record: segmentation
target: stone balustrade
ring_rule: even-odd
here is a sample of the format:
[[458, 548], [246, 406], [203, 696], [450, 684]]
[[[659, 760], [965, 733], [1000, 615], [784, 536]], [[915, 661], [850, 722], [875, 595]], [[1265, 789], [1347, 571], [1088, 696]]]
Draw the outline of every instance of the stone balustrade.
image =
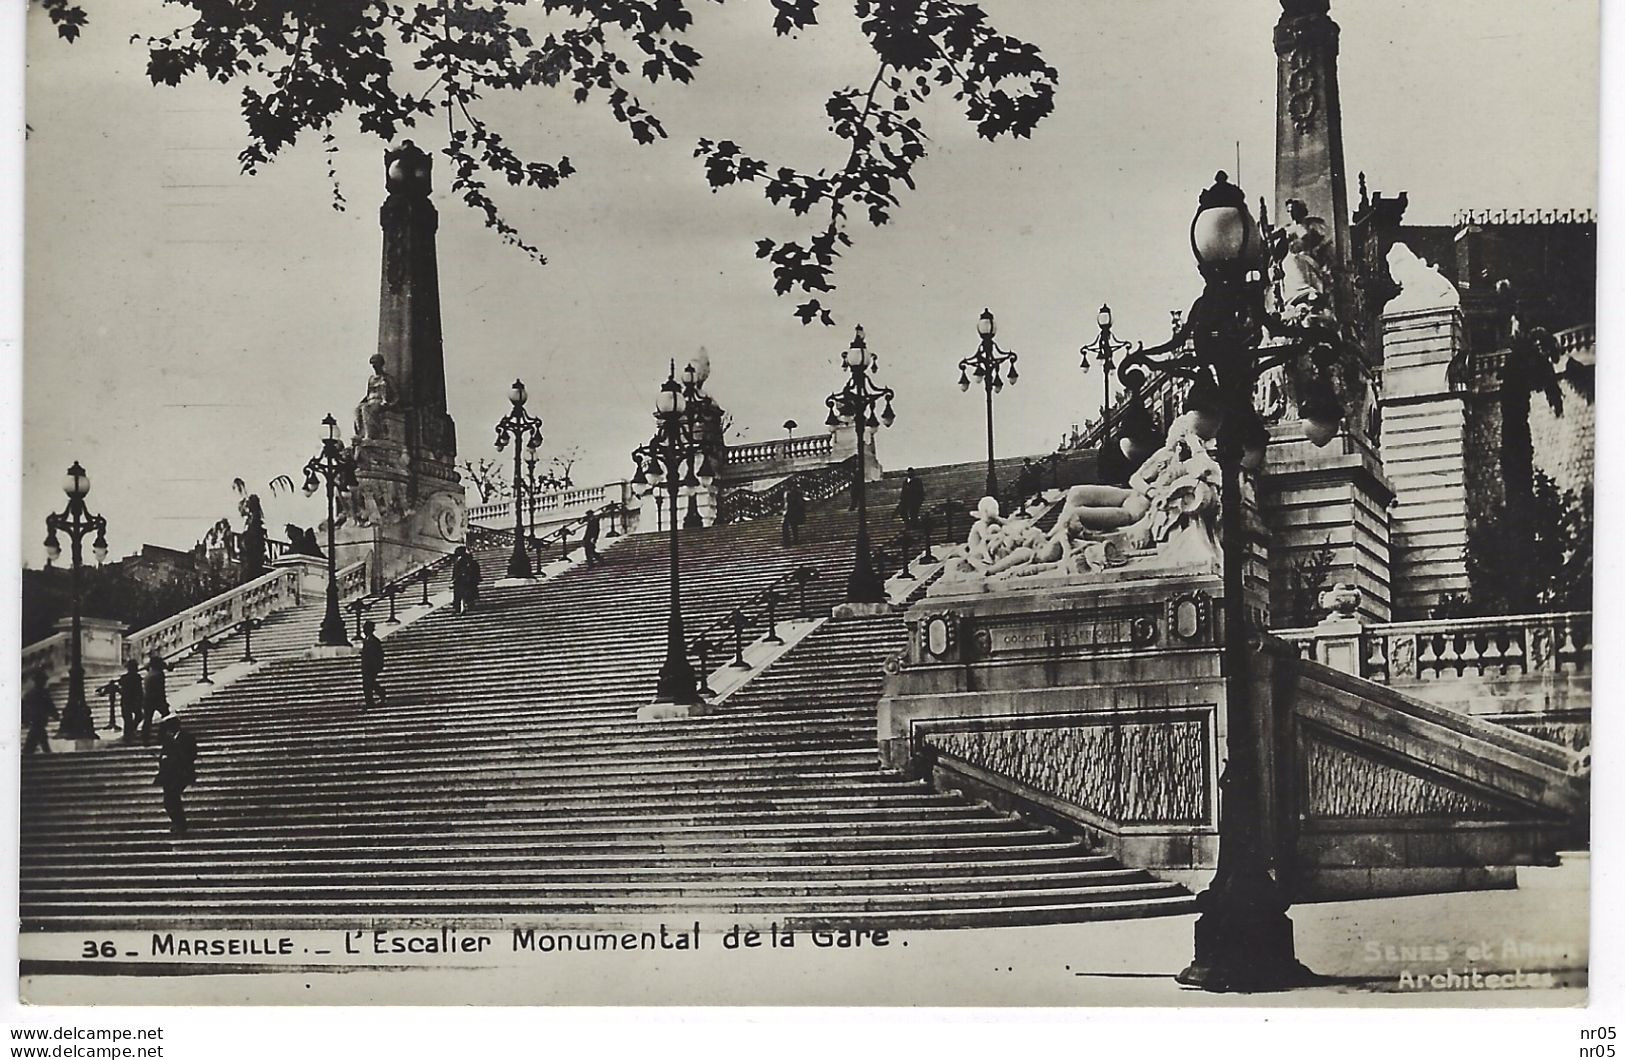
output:
[[46, 672], [48, 681], [66, 673], [70, 663], [71, 638], [68, 632], [59, 632], [25, 647], [21, 654], [21, 672], [26, 675], [38, 671]]
[[809, 458], [828, 458], [834, 451], [834, 437], [830, 434], [825, 434], [727, 446], [726, 452], [726, 464], [735, 467], [747, 464], [794, 460]]
[[[1358, 676], [1381, 683], [1510, 677], [1551, 673], [1578, 674], [1591, 672], [1591, 612], [1565, 612], [1549, 614], [1438, 620], [1362, 625], [1359, 632]], [[1296, 645], [1303, 658], [1318, 659], [1317, 644], [1329, 637], [1348, 636], [1322, 627], [1277, 631], [1276, 635]]]
[[[123, 656], [127, 659], [143, 659], [153, 654], [168, 657], [205, 638], [227, 631], [247, 619], [258, 619], [299, 604], [301, 600], [301, 574], [297, 568], [283, 567], [214, 597], [178, 614], [130, 634], [124, 639]], [[344, 574], [360, 569], [364, 588], [365, 564], [356, 564]]]
[[[597, 486], [575, 487], [541, 494], [536, 498], [535, 510], [539, 526], [543, 523], [550, 525], [558, 521], [560, 515], [567, 514], [572, 518], [588, 509], [626, 501], [627, 482], [618, 481]], [[468, 521], [470, 525], [511, 525], [514, 513], [512, 497], [468, 507]], [[523, 506], [526, 516], [530, 511], [530, 505], [526, 502]]]

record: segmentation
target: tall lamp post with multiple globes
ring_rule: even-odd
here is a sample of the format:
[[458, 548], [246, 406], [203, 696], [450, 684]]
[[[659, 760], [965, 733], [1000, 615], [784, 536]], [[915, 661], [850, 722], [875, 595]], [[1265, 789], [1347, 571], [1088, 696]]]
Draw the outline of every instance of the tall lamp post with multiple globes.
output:
[[495, 447], [500, 453], [511, 440], [514, 444], [514, 544], [507, 570], [507, 577], [511, 579], [528, 580], [532, 577], [532, 569], [525, 545], [524, 509], [519, 495], [525, 490], [521, 476], [521, 461], [524, 450], [540, 446], [542, 425], [541, 419], [531, 415], [524, 409], [529, 396], [521, 379], [516, 379], [508, 394], [511, 409], [495, 426], [496, 434]]
[[70, 540], [70, 656], [68, 697], [58, 732], [59, 737], [70, 739], [94, 739], [97, 733], [85, 693], [82, 660], [81, 572], [83, 564], [83, 539], [94, 531], [96, 536], [91, 546], [98, 565], [105, 559], [108, 548], [105, 536], [106, 519], [89, 511], [84, 501], [91, 487], [88, 475], [79, 462], [75, 460], [63, 479], [63, 488], [68, 500], [63, 511], [48, 514], [46, 520], [48, 532], [44, 542], [48, 563], [54, 563], [62, 554], [57, 533], [66, 534]]
[[986, 492], [988, 496], [997, 497], [997, 481], [994, 465], [994, 438], [993, 395], [1003, 389], [1006, 374], [1012, 386], [1018, 381], [1017, 356], [1014, 352], [1001, 349], [995, 342], [996, 322], [990, 311], [986, 307], [976, 323], [980, 340], [976, 353], [961, 360], [958, 366], [961, 373], [958, 383], [962, 392], [969, 391], [972, 375], [982, 383], [986, 397], [987, 469]]
[[669, 598], [666, 653], [657, 681], [655, 703], [693, 706], [701, 701], [696, 677], [687, 655], [681, 610], [678, 513], [678, 501], [681, 491], [708, 487], [714, 477], [693, 372], [686, 373], [687, 383], [678, 383], [673, 360], [667, 380], [659, 387], [654, 414], [657, 429], [649, 442], [632, 451], [635, 468], [633, 485], [665, 492], [668, 507], [669, 559]]
[[[854, 565], [847, 582], [847, 603], [877, 604], [886, 601], [884, 585], [873, 564], [867, 525], [866, 498], [866, 433], [876, 431], [883, 425], [889, 428], [896, 419], [892, 404], [895, 395], [892, 388], [876, 385], [872, 377], [878, 366], [878, 358], [867, 348], [864, 330], [861, 325], [856, 327], [851, 345], [842, 354], [842, 367], [850, 374], [843, 388], [825, 397], [829, 412], [825, 423], [834, 429], [845, 419], [851, 419], [855, 430], [857, 451], [853, 487], [859, 513]], [[883, 408], [877, 418], [875, 408], [883, 402]]]
[[1122, 462], [1113, 434], [1111, 387], [1115, 356], [1133, 348], [1134, 343], [1116, 338], [1113, 331], [1113, 316], [1109, 305], [1103, 304], [1097, 314], [1098, 334], [1093, 341], [1080, 347], [1080, 367], [1086, 374], [1090, 369], [1091, 359], [1098, 361], [1102, 369], [1103, 391], [1101, 410], [1102, 436], [1100, 452], [1100, 473], [1103, 481], [1114, 482], [1118, 480]]
[[328, 647], [348, 647], [350, 643], [340, 609], [336, 572], [335, 532], [336, 524], [336, 492], [353, 489], [357, 484], [355, 463], [340, 438], [336, 420], [330, 412], [322, 421], [327, 430], [327, 435], [322, 444], [322, 451], [305, 464], [303, 491], [310, 496], [325, 484], [327, 504], [327, 568], [326, 609], [319, 633], [318, 644]]
[[[1310, 982], [1314, 975], [1296, 960], [1287, 897], [1270, 871], [1277, 836], [1263, 816], [1268, 805], [1258, 751], [1264, 723], [1250, 683], [1251, 634], [1243, 592], [1247, 545], [1242, 510], [1242, 473], [1261, 470], [1269, 434], [1253, 406], [1254, 384], [1263, 373], [1306, 357], [1320, 369], [1336, 359], [1345, 342], [1338, 327], [1327, 319], [1291, 324], [1266, 310], [1265, 234], [1248, 210], [1244, 194], [1221, 171], [1201, 197], [1190, 228], [1191, 246], [1206, 285], [1170, 342], [1129, 354], [1119, 369], [1120, 379], [1137, 392], [1153, 369], [1191, 381], [1191, 410], [1200, 413], [1198, 431], [1216, 439], [1216, 457], [1221, 469], [1220, 527], [1223, 561], [1223, 648], [1227, 759], [1220, 782], [1219, 845], [1216, 873], [1209, 887], [1199, 895], [1193, 961], [1178, 977], [1179, 982], [1212, 991], [1253, 991], [1285, 988]], [[1343, 416], [1330, 384], [1321, 379], [1309, 383], [1300, 411], [1306, 436], [1318, 446], [1331, 441]]]

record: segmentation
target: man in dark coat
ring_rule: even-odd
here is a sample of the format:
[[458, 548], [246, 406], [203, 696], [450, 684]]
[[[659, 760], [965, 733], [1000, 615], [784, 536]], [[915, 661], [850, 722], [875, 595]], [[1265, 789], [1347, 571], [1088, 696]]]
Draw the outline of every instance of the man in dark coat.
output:
[[171, 832], [178, 835], [187, 832], [187, 824], [182, 799], [183, 792], [195, 779], [195, 763], [197, 751], [195, 738], [181, 726], [179, 719], [170, 714], [159, 725], [161, 746], [155, 783], [163, 789], [163, 804], [171, 823]]
[[155, 653], [151, 656], [146, 672], [143, 691], [143, 717], [142, 740], [143, 744], [150, 744], [153, 719], [157, 713], [168, 717], [170, 710], [167, 702], [166, 685], [166, 675], [167, 667], [162, 658]]
[[126, 663], [125, 670], [118, 680], [118, 692], [124, 728], [123, 742], [132, 743], [138, 739], [144, 715], [144, 692], [142, 676], [137, 661], [130, 658]]
[[381, 707], [385, 705], [385, 691], [379, 681], [384, 665], [384, 651], [381, 641], [376, 635], [374, 621], [367, 621], [364, 625], [364, 633], [360, 647], [360, 657], [364, 698], [364, 704], [369, 709], [376, 705]]
[[919, 525], [921, 511], [925, 501], [925, 489], [922, 481], [917, 476], [913, 467], [907, 469], [905, 480], [902, 486], [899, 507], [899, 513], [906, 528], [913, 529]]
[[599, 537], [601, 516], [597, 509], [592, 509], [587, 512], [584, 526], [583, 541], [587, 566], [595, 565], [599, 560], [597, 549], [597, 542]]
[[24, 754], [32, 753], [36, 748], [45, 753], [50, 753], [48, 725], [51, 720], [59, 716], [47, 688], [46, 674], [41, 670], [36, 670], [32, 675], [29, 688], [24, 694], [22, 701], [22, 721], [27, 730], [22, 750]]
[[471, 609], [478, 599], [478, 585], [480, 578], [480, 570], [478, 562], [468, 551], [467, 546], [459, 546], [456, 550], [452, 570], [453, 591], [454, 595], [453, 605], [454, 613], [460, 614]]
[[799, 544], [799, 529], [805, 521], [805, 499], [799, 482], [793, 478], [785, 485], [783, 522], [781, 533], [781, 541], [784, 546]]

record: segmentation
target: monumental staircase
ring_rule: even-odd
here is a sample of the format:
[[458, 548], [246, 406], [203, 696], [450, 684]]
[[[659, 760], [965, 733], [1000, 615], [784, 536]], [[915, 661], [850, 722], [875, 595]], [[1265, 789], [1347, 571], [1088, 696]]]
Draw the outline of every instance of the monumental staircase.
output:
[[[497, 534], [478, 552], [486, 577], [480, 607], [461, 617], [440, 606], [387, 633], [386, 706], [364, 710], [356, 659], [284, 656], [262, 664], [184, 710], [199, 743], [198, 780], [186, 795], [193, 831], [172, 837], [152, 784], [155, 750], [131, 746], [29, 759], [22, 774], [21, 914], [25, 930], [104, 927], [352, 924], [455, 915], [460, 922], [618, 923], [677, 913], [755, 922], [940, 927], [1133, 917], [1189, 911], [1190, 893], [1123, 866], [1050, 829], [880, 766], [873, 734], [883, 664], [903, 647], [899, 617], [826, 619], [706, 716], [660, 722], [638, 721], [664, 654], [667, 542], [662, 534], [619, 538], [594, 567], [577, 565], [537, 584], [496, 588], [510, 548]], [[684, 608], [689, 630], [703, 629], [800, 567], [819, 572], [805, 584], [805, 614], [825, 617], [843, 594], [856, 518], [839, 496], [811, 508], [800, 547], [781, 547], [776, 519], [681, 532]], [[872, 487], [872, 532], [878, 542], [895, 536], [895, 482]], [[308, 633], [305, 613], [283, 620]], [[926, 479], [935, 500], [945, 483]]]

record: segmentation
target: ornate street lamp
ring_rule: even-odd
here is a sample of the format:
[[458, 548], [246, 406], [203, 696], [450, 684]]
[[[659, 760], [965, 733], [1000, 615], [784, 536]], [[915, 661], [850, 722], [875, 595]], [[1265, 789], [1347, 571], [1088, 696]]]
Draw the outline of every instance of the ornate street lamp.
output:
[[[892, 402], [895, 395], [891, 388], [876, 385], [871, 376], [878, 368], [878, 358], [866, 348], [864, 329], [857, 326], [850, 347], [842, 354], [842, 365], [849, 374], [848, 380], [841, 390], [826, 396], [826, 405], [829, 410], [825, 425], [835, 428], [845, 419], [851, 419], [856, 433], [857, 459], [853, 488], [859, 517], [854, 566], [847, 583], [847, 603], [883, 603], [886, 599], [884, 586], [873, 564], [867, 527], [866, 506], [866, 456], [865, 435], [883, 425], [889, 428], [895, 420]], [[877, 419], [874, 409], [883, 402], [885, 406]]]
[[687, 657], [681, 610], [678, 517], [678, 495], [685, 489], [708, 488], [715, 474], [707, 449], [703, 407], [691, 367], [685, 374], [685, 383], [678, 383], [673, 360], [667, 380], [660, 387], [654, 412], [657, 429], [649, 442], [632, 451], [636, 469], [632, 484], [665, 492], [668, 505], [669, 555], [669, 599], [666, 654], [659, 673], [654, 703], [692, 705], [702, 702], [694, 671]]
[[68, 501], [63, 511], [48, 514], [46, 520], [48, 532], [44, 542], [48, 564], [54, 563], [62, 554], [56, 533], [61, 532], [71, 538], [70, 562], [70, 658], [68, 698], [57, 736], [70, 739], [95, 739], [96, 730], [85, 692], [82, 659], [81, 571], [83, 563], [82, 540], [94, 530], [96, 536], [92, 548], [98, 566], [104, 561], [108, 548], [105, 536], [106, 522], [102, 516], [90, 513], [84, 502], [90, 488], [89, 476], [79, 462], [74, 461], [62, 482]]
[[326, 610], [319, 634], [318, 643], [323, 646], [346, 647], [350, 644], [339, 605], [336, 572], [335, 530], [336, 516], [335, 496], [338, 491], [354, 489], [357, 484], [355, 463], [339, 436], [337, 422], [330, 412], [322, 421], [327, 430], [327, 436], [322, 443], [322, 451], [305, 464], [303, 490], [308, 495], [314, 494], [325, 483], [328, 513], [327, 524], [327, 555], [328, 577], [326, 595]]
[[1119, 439], [1113, 437], [1120, 434], [1112, 422], [1111, 382], [1115, 367], [1114, 359], [1117, 354], [1134, 348], [1135, 343], [1115, 338], [1113, 331], [1113, 319], [1110, 307], [1103, 304], [1097, 314], [1098, 334], [1092, 342], [1080, 347], [1080, 367], [1086, 374], [1089, 370], [1091, 358], [1098, 361], [1102, 367], [1103, 394], [1101, 410], [1102, 435], [1099, 473], [1103, 481], [1116, 482], [1126, 474], [1121, 471], [1122, 457], [1128, 455], [1118, 450]]
[[507, 578], [529, 580], [532, 576], [532, 569], [525, 546], [524, 515], [520, 494], [524, 491], [520, 470], [523, 449], [540, 445], [542, 420], [527, 413], [525, 407], [528, 395], [522, 380], [516, 379], [508, 394], [511, 409], [495, 426], [496, 434], [495, 447], [499, 452], [505, 449], [510, 440], [514, 442], [514, 546], [507, 569]]
[[[1177, 981], [1212, 991], [1250, 991], [1279, 989], [1310, 982], [1314, 975], [1296, 960], [1287, 898], [1270, 871], [1275, 830], [1266, 827], [1258, 745], [1262, 724], [1250, 687], [1251, 638], [1243, 585], [1247, 547], [1242, 510], [1241, 472], [1260, 468], [1268, 434], [1253, 407], [1253, 385], [1262, 374], [1307, 355], [1320, 364], [1335, 358], [1344, 341], [1337, 328], [1323, 322], [1291, 326], [1265, 310], [1264, 235], [1248, 210], [1244, 194], [1221, 171], [1202, 196], [1190, 230], [1191, 245], [1206, 285], [1172, 340], [1127, 356], [1118, 372], [1123, 383], [1138, 388], [1153, 368], [1192, 381], [1187, 405], [1200, 416], [1198, 432], [1217, 431], [1216, 457], [1221, 468], [1220, 529], [1223, 556], [1224, 662], [1227, 761], [1220, 780], [1219, 851], [1214, 881], [1198, 897], [1193, 960]], [[1317, 431], [1310, 440], [1329, 441], [1341, 413], [1328, 405], [1306, 404], [1300, 414], [1333, 421], [1332, 432]], [[1328, 387], [1317, 400], [1336, 404]]]
[[538, 474], [537, 468], [543, 437], [538, 429], [530, 435], [524, 446], [525, 484], [526, 505], [529, 529], [528, 540], [532, 549], [538, 553], [535, 562], [536, 567], [541, 566], [540, 543], [537, 537], [537, 505], [541, 491], [545, 489], [556, 490], [568, 489], [570, 483], [568, 479], [556, 475], [552, 469]]
[[1002, 350], [995, 342], [996, 323], [990, 311], [985, 308], [976, 325], [980, 342], [976, 353], [959, 361], [960, 372], [959, 385], [962, 392], [970, 390], [971, 382], [967, 369], [982, 383], [986, 397], [987, 468], [986, 494], [997, 498], [997, 481], [994, 468], [994, 442], [993, 393], [1003, 390], [1005, 373], [1013, 386], [1018, 381], [1017, 356], [1014, 352]]

